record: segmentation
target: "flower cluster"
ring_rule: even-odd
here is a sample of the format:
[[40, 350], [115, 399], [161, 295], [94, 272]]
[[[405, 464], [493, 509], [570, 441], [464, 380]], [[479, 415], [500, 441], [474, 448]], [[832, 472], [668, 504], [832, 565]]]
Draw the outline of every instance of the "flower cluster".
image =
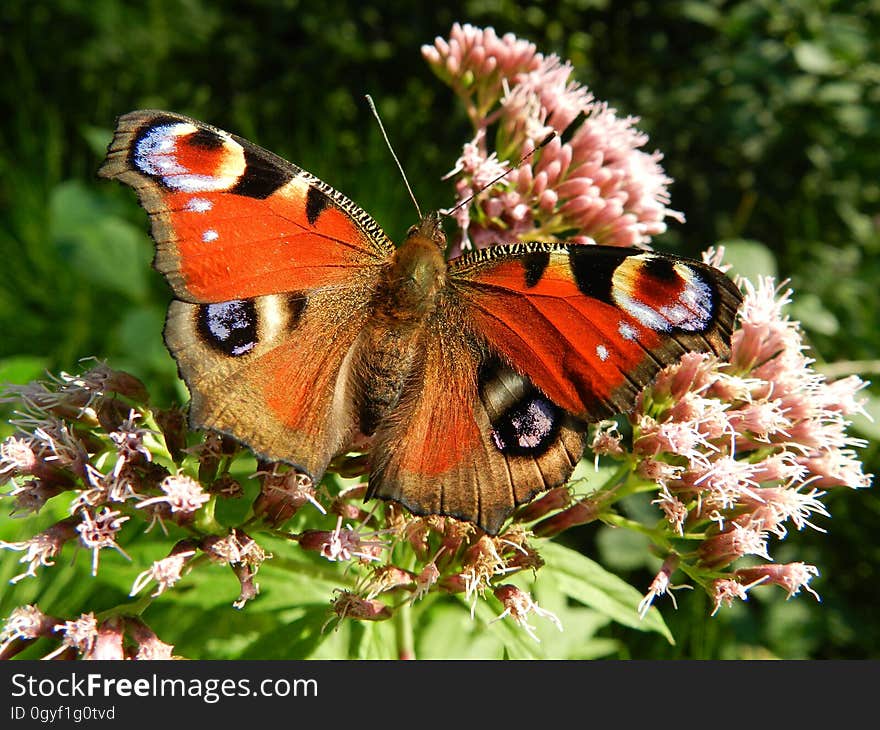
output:
[[661, 154], [642, 151], [648, 137], [636, 128], [636, 117], [620, 117], [614, 109], [596, 99], [588, 89], [572, 79], [573, 67], [555, 55], [543, 56], [535, 47], [508, 34], [500, 38], [491, 30], [455, 24], [448, 41], [438, 38], [432, 46], [423, 46], [422, 53], [435, 72], [463, 101], [475, 131], [449, 176], [454, 177], [458, 202], [452, 209], [460, 230], [459, 247], [463, 250], [519, 240], [566, 240], [624, 246], [646, 246], [653, 236], [666, 231], [665, 218], [683, 221], [682, 214], [669, 208], [668, 179], [660, 166]]
[[0, 633], [0, 660], [11, 658], [41, 638], [58, 643], [57, 647], [45, 655], [42, 659], [71, 658], [79, 657], [89, 660], [161, 660], [177, 658], [172, 654], [174, 647], [161, 641], [145, 623], [136, 617], [112, 617], [99, 621], [92, 612], [85, 613], [73, 620], [63, 621], [45, 614], [33, 604], [15, 608], [7, 618], [3, 629]]

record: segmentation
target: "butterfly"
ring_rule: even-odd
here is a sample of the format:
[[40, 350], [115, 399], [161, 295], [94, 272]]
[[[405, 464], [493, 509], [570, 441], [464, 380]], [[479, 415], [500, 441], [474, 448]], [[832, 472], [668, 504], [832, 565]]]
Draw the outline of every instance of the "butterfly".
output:
[[701, 262], [637, 249], [546, 242], [516, 243], [470, 252], [448, 261], [439, 213], [423, 216], [396, 248], [372, 217], [338, 191], [306, 171], [240, 137], [179, 114], [144, 109], [121, 116], [99, 175], [131, 185], [149, 216], [156, 247], [154, 266], [166, 277], [174, 296], [167, 313], [165, 340], [191, 393], [190, 424], [232, 435], [260, 457], [291, 463], [318, 483], [333, 458], [368, 443], [370, 470], [367, 496], [396, 501], [417, 515], [442, 514], [472, 522], [495, 535], [517, 506], [567, 481], [584, 450], [588, 424], [632, 408], [640, 391], [660, 369], [692, 351], [726, 355], [741, 293], [723, 273]]

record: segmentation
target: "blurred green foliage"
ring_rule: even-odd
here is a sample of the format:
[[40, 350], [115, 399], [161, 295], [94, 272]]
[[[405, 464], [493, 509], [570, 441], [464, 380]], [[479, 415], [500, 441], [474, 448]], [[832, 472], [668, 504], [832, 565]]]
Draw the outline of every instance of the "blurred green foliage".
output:
[[[649, 3], [594, 0], [460, 2], [429, 5], [395, 0], [383, 3], [201, 0], [8, 0], [0, 5], [0, 107], [0, 257], [7, 277], [0, 291], [0, 377], [21, 383], [48, 370], [73, 369], [79, 358], [95, 355], [143, 378], [161, 404], [186, 398], [160, 336], [169, 291], [149, 263], [152, 253], [144, 216], [131, 192], [94, 178], [116, 116], [134, 108], [163, 108], [182, 112], [240, 134], [314, 172], [369, 210], [393, 238], [399, 238], [415, 216], [362, 96], [372, 93], [423, 208], [438, 208], [452, 201], [452, 189], [439, 178], [451, 168], [469, 131], [461, 110], [421, 60], [419, 48], [460, 20], [512, 32], [574, 62], [578, 79], [624, 114], [638, 115], [673, 179], [673, 205], [688, 218], [654, 243], [694, 255], [709, 244], [727, 241], [738, 271], [790, 278], [796, 292], [791, 314], [802, 322], [821, 370], [877, 376], [880, 299], [880, 1], [760, 0]], [[859, 658], [880, 656], [880, 625], [874, 608], [880, 601], [880, 507], [872, 492], [828, 496], [833, 519], [820, 522], [829, 531], [791, 534], [775, 557], [818, 564], [821, 605], [804, 595], [785, 603], [778, 590], [756, 588], [751, 600], [708, 619], [707, 597], [688, 591], [677, 591], [679, 610], [659, 604], [677, 642], [601, 621], [589, 626], [593, 652], [624, 657], [714, 657]], [[568, 542], [637, 586], [647, 586], [658, 565], [642, 545], [591, 525], [570, 536]], [[224, 608], [212, 608], [211, 620], [229, 622], [229, 641], [208, 653], [236, 657], [247, 633], [270, 629]], [[870, 440], [862, 452], [868, 472], [878, 471], [878, 423], [860, 419], [856, 433]], [[91, 579], [81, 578], [69, 586], [40, 587], [73, 605]], [[156, 609], [155, 627], [162, 636], [163, 609], [169, 622], [181, 621], [171, 604]], [[337, 641], [368, 642], [371, 626]], [[291, 614], [283, 631], [312, 625]], [[424, 655], [437, 655], [443, 646], [419, 646]], [[458, 621], [439, 609], [432, 621]], [[867, 407], [880, 418], [876, 394]]]

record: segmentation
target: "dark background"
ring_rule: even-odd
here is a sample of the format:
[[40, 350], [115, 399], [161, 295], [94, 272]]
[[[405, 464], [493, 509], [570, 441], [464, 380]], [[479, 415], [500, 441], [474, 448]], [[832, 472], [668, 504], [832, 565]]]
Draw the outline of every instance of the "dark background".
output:
[[[186, 398], [160, 336], [169, 291], [149, 265], [152, 253], [144, 216], [129, 191], [94, 177], [117, 115], [138, 108], [163, 108], [187, 114], [243, 136], [301, 165], [356, 200], [398, 241], [416, 216], [362, 96], [372, 94], [423, 209], [449, 205], [453, 189], [442, 181], [471, 133], [462, 110], [422, 60], [419, 48], [460, 21], [512, 32], [572, 61], [578, 80], [625, 115], [637, 115], [673, 179], [672, 206], [688, 218], [655, 241], [656, 248], [695, 255], [710, 244], [731, 241], [751, 271], [790, 279], [796, 293], [790, 314], [802, 322], [818, 368], [833, 376], [855, 373], [877, 378], [878, 362], [880, 159], [880, 3], [779, 0], [728, 2], [444, 2], [442, 8], [404, 1], [253, 2], [77, 0], [8, 0], [0, 5], [0, 255], [0, 380], [24, 382], [48, 370], [75, 369], [78, 359], [94, 354], [145, 379], [159, 404]], [[757, 590], [750, 600], [709, 619], [707, 598], [695, 591], [678, 591], [679, 611], [662, 611], [678, 643], [673, 648], [655, 634], [623, 632], [619, 656], [717, 658], [778, 656], [790, 658], [863, 658], [880, 656], [879, 503], [871, 491], [833, 493], [825, 499], [834, 518], [818, 521], [828, 533], [794, 533], [773, 553], [778, 561], [801, 560], [819, 566], [820, 604], [807, 594], [785, 602], [781, 591]], [[568, 540], [640, 588], [651, 582], [639, 547], [629, 546], [602, 528], [587, 527]], [[869, 441], [861, 452], [868, 472], [878, 471], [878, 424], [860, 418], [852, 434]], [[612, 623], [605, 635], [625, 630]]]

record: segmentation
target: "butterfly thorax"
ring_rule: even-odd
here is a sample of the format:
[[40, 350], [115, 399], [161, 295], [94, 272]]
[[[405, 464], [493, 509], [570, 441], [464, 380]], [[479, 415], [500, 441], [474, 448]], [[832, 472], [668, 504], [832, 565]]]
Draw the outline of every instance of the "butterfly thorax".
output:
[[420, 342], [426, 320], [436, 308], [438, 298], [446, 284], [445, 240], [436, 215], [429, 215], [411, 229], [404, 242], [395, 252], [384, 274], [373, 301], [373, 316], [362, 334], [356, 370], [361, 392], [360, 423], [363, 434], [371, 434], [380, 420], [397, 405], [407, 375], [411, 370], [421, 347]]

